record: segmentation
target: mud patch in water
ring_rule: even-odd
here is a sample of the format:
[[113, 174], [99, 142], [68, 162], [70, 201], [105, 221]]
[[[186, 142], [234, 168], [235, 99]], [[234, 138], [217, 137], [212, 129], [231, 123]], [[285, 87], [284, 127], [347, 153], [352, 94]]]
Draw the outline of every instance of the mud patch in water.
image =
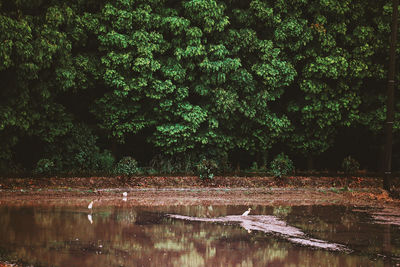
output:
[[351, 252], [346, 246], [312, 238], [307, 237], [300, 229], [287, 225], [287, 223], [274, 216], [264, 215], [231, 216], [220, 217], [216, 218], [204, 218], [185, 216], [173, 214], [166, 215], [172, 218], [193, 221], [209, 222], [230, 223], [237, 223], [249, 232], [254, 231], [260, 231], [266, 233], [271, 233], [277, 235], [297, 244], [318, 248], [336, 251]]

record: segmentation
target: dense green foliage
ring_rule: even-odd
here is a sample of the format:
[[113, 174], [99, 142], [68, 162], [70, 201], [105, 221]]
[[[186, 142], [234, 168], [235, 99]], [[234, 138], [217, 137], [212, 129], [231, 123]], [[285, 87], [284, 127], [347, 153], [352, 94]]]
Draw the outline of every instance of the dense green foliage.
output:
[[360, 166], [359, 165], [358, 161], [351, 157], [352, 156], [347, 156], [349, 157], [344, 158], [342, 162], [342, 170], [343, 170], [345, 174], [354, 174], [358, 171]]
[[129, 175], [127, 176], [138, 174], [140, 170], [139, 169], [137, 161], [131, 157], [124, 157], [117, 163], [114, 169], [113, 173], [117, 175]]
[[281, 178], [290, 174], [294, 172], [294, 166], [292, 161], [288, 156], [283, 153], [279, 153], [271, 162], [270, 171], [273, 176], [279, 178]]
[[49, 175], [53, 173], [55, 165], [54, 162], [48, 159], [42, 159], [37, 162], [36, 167], [34, 170], [34, 173], [41, 175]]
[[196, 174], [202, 179], [213, 179], [218, 169], [218, 167], [217, 163], [213, 160], [202, 159], [196, 166]]
[[[60, 172], [74, 173], [113, 172], [115, 160], [127, 156], [135, 157], [143, 167], [157, 160], [167, 163], [181, 161], [177, 171], [193, 171], [193, 166], [203, 158], [215, 161], [222, 168], [255, 162], [265, 167], [270, 157], [284, 151], [304, 165], [302, 158], [318, 158], [324, 155], [339, 165], [345, 155], [356, 153], [364, 168], [378, 168], [369, 164], [379, 156], [385, 116], [385, 97], [391, 10], [391, 1], [333, 0], [191, 0], [179, 1], [157, 0], [74, 0], [70, 1], [50, 0], [16, 1], [6, 0], [0, 2], [0, 167], [2, 173], [36, 169], [37, 173]], [[361, 135], [354, 144], [347, 140], [355, 132]], [[396, 101], [396, 118], [400, 117], [400, 101]], [[400, 155], [394, 150], [394, 164], [400, 161]], [[393, 126], [396, 133], [400, 127], [398, 118]], [[395, 134], [395, 146], [399, 146], [399, 137]]]

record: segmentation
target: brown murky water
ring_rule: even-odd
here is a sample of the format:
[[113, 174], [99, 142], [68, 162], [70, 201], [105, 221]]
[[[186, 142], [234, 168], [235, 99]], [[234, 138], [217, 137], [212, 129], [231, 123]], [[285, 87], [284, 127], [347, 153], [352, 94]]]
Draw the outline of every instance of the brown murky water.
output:
[[118, 208], [114, 207], [95, 207], [91, 214], [87, 208], [55, 207], [16, 207], [0, 206], [0, 261], [16, 261], [23, 265], [46, 266], [290, 266], [400, 266], [400, 226], [389, 222], [384, 223], [375, 219], [371, 210], [337, 206], [313, 206], [279, 207], [254, 206], [249, 216], [239, 216], [249, 207], [239, 206], [183, 206]]

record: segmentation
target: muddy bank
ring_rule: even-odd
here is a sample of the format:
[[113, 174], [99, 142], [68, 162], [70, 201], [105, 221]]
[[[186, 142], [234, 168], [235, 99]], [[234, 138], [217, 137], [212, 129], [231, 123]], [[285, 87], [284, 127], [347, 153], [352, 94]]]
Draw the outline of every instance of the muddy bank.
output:
[[[283, 206], [316, 205], [330, 205], [363, 206], [382, 208], [400, 207], [400, 201], [389, 197], [387, 193], [379, 189], [365, 188], [352, 189], [345, 191], [335, 188], [281, 188], [276, 187], [272, 188], [159, 188], [130, 188], [82, 190], [78, 189], [55, 189], [33, 190], [28, 189], [14, 190], [0, 190], [0, 205], [25, 206], [35, 205], [58, 206], [80, 206], [85, 209], [90, 202], [94, 201], [93, 207], [102, 206], [142, 206], [187, 205], [260, 205]], [[127, 192], [127, 198], [123, 197], [123, 192]]]
[[[139, 205], [152, 206], [175, 205], [281, 205], [289, 206], [308, 205], [344, 205], [378, 207], [399, 207], [400, 200], [392, 199], [381, 187], [382, 180], [377, 178], [359, 177], [344, 178], [340, 177], [289, 177], [283, 180], [278, 180], [271, 177], [216, 177], [212, 180], [202, 180], [197, 177], [181, 177], [177, 176], [161, 177], [96, 177], [80, 178], [76, 177], [62, 178], [0, 178], [0, 205], [61, 205], [86, 207], [93, 200], [95, 206], [135, 206]], [[127, 198], [123, 199], [122, 192], [128, 192]]]

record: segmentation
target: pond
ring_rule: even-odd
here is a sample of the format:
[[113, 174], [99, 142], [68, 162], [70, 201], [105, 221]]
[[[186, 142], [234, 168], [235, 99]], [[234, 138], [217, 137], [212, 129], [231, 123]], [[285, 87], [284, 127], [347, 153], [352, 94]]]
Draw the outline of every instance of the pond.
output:
[[84, 207], [22, 207], [0, 206], [0, 260], [15, 262], [27, 266], [274, 266], [400, 266], [400, 226], [394, 222], [386, 222], [373, 215], [376, 210], [372, 210], [339, 206], [299, 206], [291, 207], [251, 206], [252, 210], [248, 216], [241, 216], [248, 206], [200, 206], [124, 207], [94, 207], [92, 211]]

